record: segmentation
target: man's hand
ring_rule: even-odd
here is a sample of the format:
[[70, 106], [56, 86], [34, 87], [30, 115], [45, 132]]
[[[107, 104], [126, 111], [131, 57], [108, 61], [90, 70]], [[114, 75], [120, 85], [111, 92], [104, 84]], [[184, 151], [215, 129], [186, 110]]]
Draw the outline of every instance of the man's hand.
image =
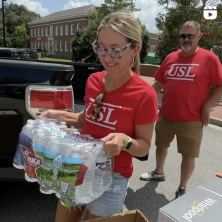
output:
[[210, 107], [205, 104], [202, 108], [201, 113], [201, 120], [204, 126], [207, 126], [209, 124], [210, 112]]

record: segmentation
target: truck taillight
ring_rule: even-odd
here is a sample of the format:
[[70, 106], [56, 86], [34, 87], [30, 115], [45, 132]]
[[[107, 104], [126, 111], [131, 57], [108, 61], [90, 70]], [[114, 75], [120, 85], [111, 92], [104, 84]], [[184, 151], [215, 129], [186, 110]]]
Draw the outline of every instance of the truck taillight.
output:
[[49, 109], [64, 110], [73, 112], [74, 110], [74, 97], [73, 93], [72, 86], [55, 86], [35, 85], [31, 85], [26, 88], [26, 108], [29, 113], [35, 118], [38, 115], [43, 111]]

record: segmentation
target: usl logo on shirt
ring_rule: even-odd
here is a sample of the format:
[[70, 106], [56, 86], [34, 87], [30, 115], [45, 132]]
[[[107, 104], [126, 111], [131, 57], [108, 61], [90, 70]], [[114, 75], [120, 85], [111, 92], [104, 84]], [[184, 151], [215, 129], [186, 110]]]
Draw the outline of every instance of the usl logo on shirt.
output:
[[107, 103], [102, 102], [101, 110], [98, 118], [96, 122], [95, 122], [91, 119], [90, 114], [92, 107], [95, 106], [94, 101], [92, 98], [90, 98], [91, 102], [90, 101], [86, 109], [85, 118], [87, 121], [97, 125], [99, 125], [106, 128], [113, 130], [115, 130], [115, 126], [117, 122], [117, 120], [113, 121], [111, 121], [111, 117], [113, 113], [116, 109], [121, 109], [122, 107], [123, 106], [118, 106], [113, 104]]
[[170, 69], [167, 75], [167, 79], [180, 80], [190, 81], [194, 81], [194, 77], [197, 75], [194, 73], [191, 74], [192, 69], [196, 66], [199, 66], [199, 64], [174, 64], [172, 65], [171, 65]]

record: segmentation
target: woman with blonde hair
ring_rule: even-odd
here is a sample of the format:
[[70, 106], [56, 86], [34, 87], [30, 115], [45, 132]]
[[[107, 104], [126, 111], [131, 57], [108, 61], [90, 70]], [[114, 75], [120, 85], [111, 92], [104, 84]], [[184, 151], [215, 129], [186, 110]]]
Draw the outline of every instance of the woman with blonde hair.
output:
[[139, 22], [127, 12], [116, 12], [110, 14], [103, 19], [98, 29], [97, 37], [92, 46], [94, 51], [98, 56], [106, 71], [90, 74], [86, 84], [85, 99], [85, 110], [81, 113], [73, 113], [50, 110], [43, 112], [41, 116], [45, 116], [67, 122], [67, 124], [83, 129], [81, 134], [89, 134], [95, 138], [104, 142], [104, 151], [113, 158], [113, 181], [110, 190], [105, 192], [98, 198], [85, 206], [77, 207], [68, 210], [58, 202], [56, 217], [56, 222], [82, 221], [87, 210], [87, 219], [110, 215], [121, 212], [127, 192], [128, 186], [128, 179], [131, 177], [133, 170], [132, 156], [143, 157], [149, 152], [154, 124], [158, 120], [157, 113], [158, 106], [156, 93], [152, 87], [139, 77], [140, 60], [139, 55], [141, 47], [141, 30]]

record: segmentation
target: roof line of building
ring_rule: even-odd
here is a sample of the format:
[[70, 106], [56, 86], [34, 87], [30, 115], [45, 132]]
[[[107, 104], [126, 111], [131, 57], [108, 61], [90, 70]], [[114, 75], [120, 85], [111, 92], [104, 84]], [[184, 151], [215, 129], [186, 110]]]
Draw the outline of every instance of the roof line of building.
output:
[[96, 9], [95, 8], [95, 6], [91, 4], [91, 5], [84, 6], [76, 8], [65, 10], [57, 12], [51, 14], [40, 18], [35, 20], [28, 23], [28, 25], [33, 26], [31, 25], [41, 24], [47, 22], [51, 22], [63, 20], [84, 16], [88, 16], [88, 11]]

